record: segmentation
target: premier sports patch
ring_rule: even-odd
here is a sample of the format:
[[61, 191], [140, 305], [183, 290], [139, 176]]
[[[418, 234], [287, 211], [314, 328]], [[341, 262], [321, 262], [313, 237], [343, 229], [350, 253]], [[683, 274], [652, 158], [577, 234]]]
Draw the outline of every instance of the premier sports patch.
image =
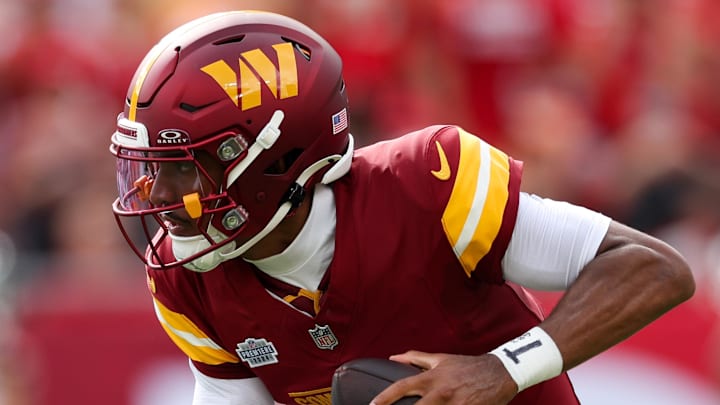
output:
[[238, 343], [236, 351], [241, 360], [247, 363], [252, 368], [278, 363], [277, 351], [272, 343], [263, 338], [258, 339], [254, 338], [247, 338], [244, 342]]

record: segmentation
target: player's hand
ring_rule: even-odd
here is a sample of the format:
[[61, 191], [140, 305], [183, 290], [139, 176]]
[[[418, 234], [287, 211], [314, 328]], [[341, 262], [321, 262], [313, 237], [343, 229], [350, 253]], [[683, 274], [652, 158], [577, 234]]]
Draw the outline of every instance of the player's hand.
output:
[[389, 405], [405, 396], [422, 396], [416, 405], [451, 404], [506, 405], [517, 393], [517, 386], [498, 358], [492, 355], [470, 356], [426, 353], [417, 351], [409, 351], [403, 354], [391, 356], [390, 360], [416, 365], [428, 371], [397, 381], [374, 398], [372, 405]]

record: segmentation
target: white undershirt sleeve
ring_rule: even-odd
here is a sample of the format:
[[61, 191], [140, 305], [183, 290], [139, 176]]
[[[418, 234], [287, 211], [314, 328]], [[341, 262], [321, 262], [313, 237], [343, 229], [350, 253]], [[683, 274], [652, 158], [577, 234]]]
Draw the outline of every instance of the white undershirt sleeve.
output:
[[233, 379], [221, 379], [210, 377], [202, 373], [190, 362], [190, 367], [195, 379], [195, 385], [192, 405], [273, 405], [275, 403], [271, 395], [265, 386], [259, 378]]
[[564, 202], [560, 202], [521, 192], [519, 202], [516, 224], [509, 244], [502, 262], [504, 279], [536, 290], [563, 290], [572, 284], [582, 270], [596, 255], [599, 247], [607, 232], [611, 219], [606, 216], [583, 207]]

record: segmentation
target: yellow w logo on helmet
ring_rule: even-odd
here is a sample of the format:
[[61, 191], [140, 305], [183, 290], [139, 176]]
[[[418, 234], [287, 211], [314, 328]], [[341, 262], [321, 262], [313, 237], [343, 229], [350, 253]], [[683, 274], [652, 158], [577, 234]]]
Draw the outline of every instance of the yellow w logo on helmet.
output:
[[277, 55], [278, 67], [274, 64], [266, 54], [259, 49], [243, 52], [238, 59], [239, 67], [239, 75], [223, 60], [216, 61], [201, 68], [202, 71], [212, 77], [234, 103], [244, 111], [261, 105], [261, 83], [265, 84], [276, 99], [283, 99], [298, 96], [298, 78], [296, 61], [292, 43], [280, 43], [272, 46]]

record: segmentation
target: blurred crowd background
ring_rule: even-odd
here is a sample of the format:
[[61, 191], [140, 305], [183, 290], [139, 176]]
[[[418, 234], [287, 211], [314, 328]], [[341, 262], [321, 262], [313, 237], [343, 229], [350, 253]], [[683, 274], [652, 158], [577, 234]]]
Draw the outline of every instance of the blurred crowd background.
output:
[[[155, 322], [142, 268], [116, 229], [110, 206], [116, 195], [114, 164], [107, 146], [134, 70], [150, 47], [173, 27], [208, 12], [235, 9], [263, 9], [287, 14], [315, 28], [334, 45], [345, 61], [345, 77], [349, 89], [351, 131], [361, 146], [431, 124], [459, 124], [525, 162], [524, 190], [544, 196], [583, 204], [660, 237], [676, 246], [692, 264], [698, 286], [696, 297], [627, 341], [574, 371], [578, 393], [589, 404], [720, 404], [720, 95], [720, 3], [716, 0], [335, 0], [258, 1], [110, 0], [5, 0], [0, 3], [0, 327], [0, 405], [57, 404], [189, 404], [192, 381], [184, 360]], [[542, 297], [550, 308], [557, 296], [548, 293]]]

